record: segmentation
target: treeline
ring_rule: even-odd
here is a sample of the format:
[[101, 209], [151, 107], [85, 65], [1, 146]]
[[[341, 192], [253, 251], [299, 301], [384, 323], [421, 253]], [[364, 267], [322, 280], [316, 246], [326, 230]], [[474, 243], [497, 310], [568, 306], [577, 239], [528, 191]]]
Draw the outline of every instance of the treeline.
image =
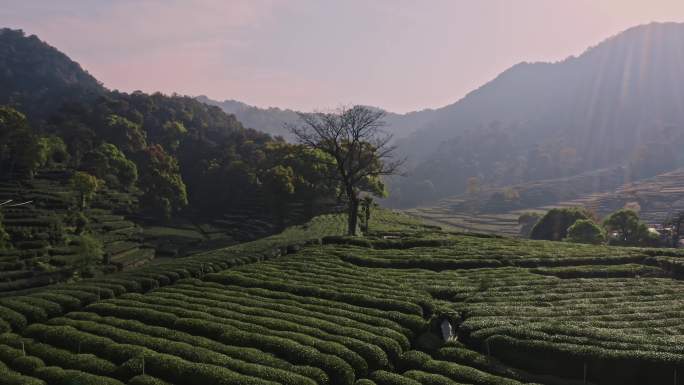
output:
[[187, 97], [157, 94], [149, 95], [139, 92], [128, 94], [112, 92], [89, 103], [70, 103], [62, 108], [42, 125], [31, 125], [24, 114], [9, 106], [0, 106], [0, 177], [31, 178], [39, 168], [50, 166], [63, 167], [86, 172], [103, 181], [108, 187], [125, 190], [139, 189], [141, 194], [141, 211], [162, 218], [186, 211], [206, 216], [225, 212], [240, 205], [244, 199], [258, 196], [283, 216], [288, 203], [295, 201], [308, 202], [310, 210], [317, 197], [334, 195], [334, 188], [325, 182], [327, 162], [321, 154], [253, 130], [244, 129], [234, 117]]
[[619, 246], [638, 246], [647, 247], [670, 246], [674, 238], [679, 239], [679, 229], [665, 228], [660, 232], [650, 228], [647, 224], [641, 221], [637, 212], [633, 209], [625, 208], [615, 211], [601, 221], [593, 212], [583, 208], [559, 208], [549, 210], [546, 214], [526, 213], [520, 216], [521, 235], [538, 240], [563, 241], [591, 244], [607, 244]]

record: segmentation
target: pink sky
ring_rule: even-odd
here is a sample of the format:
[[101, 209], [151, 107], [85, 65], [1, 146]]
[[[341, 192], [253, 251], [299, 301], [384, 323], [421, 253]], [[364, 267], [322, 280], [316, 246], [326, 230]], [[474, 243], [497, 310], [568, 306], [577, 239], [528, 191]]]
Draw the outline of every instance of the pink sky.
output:
[[63, 51], [112, 89], [172, 92], [191, 95], [205, 94], [214, 99], [235, 99], [263, 107], [274, 106], [304, 110], [323, 109], [349, 103], [373, 105], [397, 112], [438, 107], [454, 102], [514, 64], [523, 61], [555, 61], [579, 54], [586, 48], [629, 27], [653, 21], [684, 21], [684, 0], [282, 0], [43, 0], [0, 0], [0, 27], [20, 28], [43, 39]]

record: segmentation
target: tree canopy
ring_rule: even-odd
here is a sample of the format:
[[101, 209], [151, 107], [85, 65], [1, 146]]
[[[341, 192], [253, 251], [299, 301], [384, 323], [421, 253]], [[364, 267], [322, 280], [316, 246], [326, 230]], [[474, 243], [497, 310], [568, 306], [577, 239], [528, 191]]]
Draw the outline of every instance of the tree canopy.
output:
[[599, 244], [606, 242], [606, 235], [604, 229], [591, 220], [587, 219], [578, 219], [573, 225], [568, 228], [566, 241], [578, 243]]
[[70, 181], [71, 186], [79, 195], [79, 205], [81, 209], [85, 208], [89, 199], [91, 199], [97, 190], [101, 185], [101, 181], [96, 177], [92, 175], [85, 172], [77, 171], [72, 177]]
[[395, 147], [390, 145], [391, 136], [382, 132], [384, 112], [361, 106], [354, 106], [350, 108], [343, 107], [332, 113], [300, 113], [302, 124], [298, 126], [292, 126], [291, 131], [301, 144], [327, 154], [334, 162], [330, 178], [340, 185], [347, 199], [348, 227], [348, 235], [356, 235], [358, 218], [359, 193], [364, 191], [377, 196], [383, 196], [387, 193], [381, 177], [397, 174], [403, 161], [393, 158]]
[[638, 213], [633, 210], [627, 209], [620, 209], [607, 217], [604, 221], [604, 225], [609, 232], [611, 237], [611, 243], [621, 245], [636, 245], [647, 246], [656, 244], [658, 241], [658, 235], [651, 232], [646, 224], [640, 221]]
[[563, 208], [549, 210], [534, 226], [530, 235], [530, 239], [545, 240], [560, 241], [566, 238], [568, 230], [577, 220], [585, 220], [591, 217], [590, 213], [581, 208]]

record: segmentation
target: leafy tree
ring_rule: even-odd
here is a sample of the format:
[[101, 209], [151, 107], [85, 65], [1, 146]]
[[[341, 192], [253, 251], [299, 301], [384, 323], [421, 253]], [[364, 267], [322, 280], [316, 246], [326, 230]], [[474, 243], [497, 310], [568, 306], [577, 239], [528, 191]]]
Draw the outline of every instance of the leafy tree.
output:
[[94, 175], [103, 180], [114, 185], [113, 187], [122, 187], [126, 189], [131, 188], [137, 180], [138, 176], [137, 167], [135, 163], [127, 158], [115, 145], [108, 143], [103, 143], [98, 147], [85, 155], [82, 166]]
[[573, 225], [568, 228], [566, 241], [577, 243], [598, 244], [604, 243], [606, 239], [605, 230], [591, 220], [585, 219], [581, 219], [576, 221]]
[[284, 226], [284, 221], [286, 214], [286, 206], [288, 199], [295, 191], [294, 173], [291, 167], [287, 167], [282, 165], [278, 165], [268, 169], [264, 172], [262, 182], [264, 187], [268, 194], [268, 198], [272, 205], [280, 226]]
[[58, 164], [65, 165], [69, 159], [69, 154], [65, 143], [60, 136], [53, 135], [41, 137], [38, 140], [38, 145], [40, 148], [40, 154], [43, 158], [39, 160], [41, 166], [54, 166]]
[[615, 240], [619, 243], [630, 244], [635, 244], [638, 242], [640, 221], [638, 215], [635, 211], [628, 209], [621, 209], [609, 215], [604, 221], [604, 226], [611, 232], [616, 232]]
[[164, 147], [169, 149], [175, 152], [178, 148], [180, 144], [180, 141], [183, 135], [187, 134], [188, 130], [183, 124], [182, 122], [176, 121], [167, 121], [163, 126], [163, 134], [162, 143]]
[[629, 209], [620, 209], [607, 217], [604, 222], [604, 225], [609, 232], [614, 234], [611, 240], [612, 244], [627, 245], [656, 246], [659, 240], [658, 235], [651, 232], [646, 224], [640, 221], [638, 214], [634, 211]]
[[681, 228], [684, 221], [684, 211], [680, 211], [672, 215], [669, 215], [664, 224], [664, 227], [670, 227], [671, 229], [670, 238], [671, 246], [676, 248], [678, 246], [681, 234]]
[[[52, 119], [51, 130], [63, 140], [67, 148], [67, 152], [69, 155], [69, 165], [72, 167], [78, 167], [83, 156], [92, 149], [97, 141], [97, 135], [93, 129], [88, 125], [78, 120], [84, 117], [80, 115], [72, 116], [65, 112], [64, 115], [57, 115]], [[78, 112], [68, 112], [74, 114]]]
[[294, 173], [291, 167], [280, 165], [267, 169], [264, 175], [263, 184], [275, 195], [283, 196], [292, 194], [295, 192], [294, 179]]
[[568, 229], [571, 226], [578, 220], [586, 220], [592, 216], [585, 209], [579, 208], [564, 208], [560, 209], [556, 208], [548, 211], [533, 228], [529, 238], [533, 239], [542, 240], [560, 241], [566, 238]]
[[339, 184], [329, 176], [335, 174], [334, 159], [325, 153], [319, 150], [300, 145], [291, 145], [287, 143], [275, 141], [264, 146], [265, 155], [263, 163], [270, 167], [281, 165], [292, 169], [292, 178], [294, 193], [287, 196], [289, 200], [305, 203], [306, 213], [309, 217], [314, 215], [317, 204], [335, 196], [338, 191]]
[[45, 161], [46, 157], [46, 148], [40, 145], [39, 137], [35, 135], [29, 126], [25, 116], [11, 107], [5, 106], [0, 106], [0, 161], [2, 162], [4, 171], [10, 174], [17, 172], [21, 173], [31, 178], [36, 171]]
[[145, 149], [141, 163], [145, 165], [141, 172], [139, 184], [143, 191], [142, 201], [149, 209], [165, 218], [169, 218], [176, 212], [188, 204], [186, 186], [180, 174], [180, 170], [176, 158], [168, 154], [161, 145], [153, 145]]
[[81, 210], [86, 209], [87, 200], [91, 199], [100, 186], [100, 180], [96, 177], [86, 172], [78, 171], [71, 177], [70, 184], [73, 189], [79, 193], [79, 203]]
[[145, 132], [143, 131], [141, 126], [119, 115], [112, 114], [106, 117], [106, 126], [105, 137], [109, 139], [109, 141], [128, 154], [132, 154], [143, 150], [147, 145]]
[[333, 113], [299, 113], [303, 125], [291, 127], [291, 131], [301, 144], [328, 154], [334, 160], [335, 172], [329, 176], [341, 185], [347, 200], [348, 224], [348, 235], [356, 235], [358, 220], [359, 195], [362, 190], [379, 197], [386, 194], [381, 177], [396, 174], [402, 162], [392, 159], [394, 147], [390, 145], [391, 136], [382, 134], [384, 112], [374, 110], [361, 106], [355, 106], [350, 108], [342, 108]]

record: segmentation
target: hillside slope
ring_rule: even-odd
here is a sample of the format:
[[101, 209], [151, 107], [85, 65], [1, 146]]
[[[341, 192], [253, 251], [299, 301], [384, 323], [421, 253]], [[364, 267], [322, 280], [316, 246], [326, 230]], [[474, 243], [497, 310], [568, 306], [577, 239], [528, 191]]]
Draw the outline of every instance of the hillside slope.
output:
[[555, 63], [521, 63], [504, 72], [495, 79], [453, 104], [434, 111], [428, 124], [398, 144], [414, 165], [408, 178], [395, 182], [393, 187], [398, 191], [389, 202], [396, 205], [405, 206], [464, 192], [469, 177], [479, 177], [483, 182], [498, 186], [551, 177], [568, 176], [609, 166], [624, 165], [632, 167], [632, 177], [636, 179], [676, 168], [684, 163], [678, 149], [684, 142], [684, 85], [679, 68], [684, 64], [684, 51], [680, 48], [684, 37], [684, 24], [668, 23], [656, 23], [633, 28], [610, 38], [580, 55]]
[[[329, 203], [334, 201], [334, 185], [319, 183], [327, 169], [316, 164], [314, 154], [253, 129], [244, 128], [235, 116], [186, 96], [121, 92], [108, 90], [69, 57], [36, 37], [19, 30], [0, 29], [0, 205], [9, 199], [28, 204], [15, 208], [2, 207], [0, 214], [0, 293], [31, 289], [38, 286], [100, 274], [147, 262], [156, 257], [178, 257], [269, 235], [330, 209]], [[118, 207], [121, 198], [125, 207]]]
[[33, 119], [45, 119], [58, 110], [64, 102], [85, 102], [104, 94], [105, 90], [101, 83], [88, 73], [77, 63], [55, 48], [42, 41], [36, 36], [25, 36], [21, 31], [4, 28], [0, 30], [0, 105], [12, 105], [23, 111]]

